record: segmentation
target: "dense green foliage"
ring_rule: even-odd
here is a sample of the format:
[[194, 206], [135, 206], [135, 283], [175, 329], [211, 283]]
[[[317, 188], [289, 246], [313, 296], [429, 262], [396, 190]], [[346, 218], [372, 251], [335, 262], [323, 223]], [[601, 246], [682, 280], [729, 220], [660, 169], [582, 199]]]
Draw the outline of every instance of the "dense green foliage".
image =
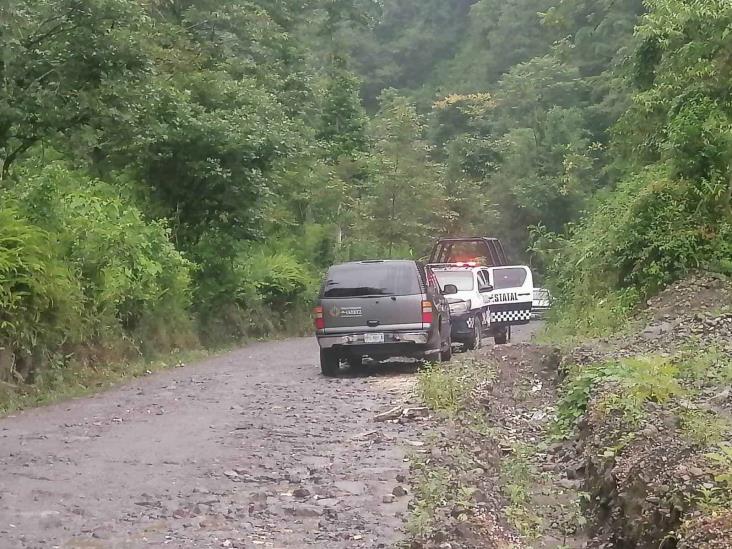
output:
[[132, 0], [13, 0], [0, 6], [0, 82], [0, 243], [1, 286], [0, 377], [10, 381], [29, 381], [49, 367], [88, 357], [106, 359], [224, 341], [301, 329], [324, 267], [341, 258], [420, 255], [451, 213], [443, 170], [431, 160], [425, 119], [408, 99], [387, 91], [375, 103], [378, 111], [370, 120], [359, 97], [361, 84], [343, 41], [342, 29], [362, 30], [380, 14], [376, 1], [183, 0], [139, 2]]
[[[433, 160], [443, 164], [449, 189], [458, 181], [467, 181], [494, 206], [485, 209], [481, 230], [502, 237], [515, 258], [528, 249], [528, 258], [540, 273], [548, 274], [563, 304], [558, 311], [567, 332], [588, 334], [620, 327], [625, 314], [640, 300], [696, 266], [731, 271], [732, 111], [730, 88], [732, 65], [732, 5], [722, 0], [561, 0], [485, 0], [440, 2], [416, 10], [411, 2], [385, 1], [384, 16], [373, 31], [352, 31], [354, 56], [365, 77], [364, 99], [369, 106], [383, 86], [394, 86], [411, 94], [428, 117]], [[429, 54], [433, 63], [421, 61]]]
[[549, 272], [568, 309], [578, 311], [605, 298], [606, 308], [590, 318], [615, 317], [642, 297], [699, 264], [730, 269], [730, 162], [732, 158], [730, 4], [723, 0], [276, 0], [11, 0], [0, 5], [0, 321], [0, 375], [26, 379], [52, 358], [80, 356], [82, 348], [148, 352], [298, 329], [323, 270], [330, 262], [351, 258], [423, 256], [436, 235], [475, 233], [502, 237], [510, 254]]
[[477, 206], [482, 214], [479, 223], [444, 227], [457, 233], [479, 227], [481, 232], [501, 237], [516, 259], [523, 258], [531, 238], [529, 228], [536, 225], [559, 234], [590, 205], [598, 190], [614, 184], [616, 169], [610, 147], [610, 129], [630, 103], [631, 85], [622, 73], [637, 40], [632, 32], [644, 7], [640, 0], [589, 2], [581, 0], [455, 0], [444, 2], [404, 2], [386, 0], [382, 16], [373, 30], [346, 30], [355, 64], [365, 78], [363, 94], [367, 106], [373, 105], [383, 86], [393, 86], [412, 96], [427, 117], [432, 160], [442, 164], [447, 177], [446, 189], [458, 189], [471, 203], [458, 210], [460, 217], [470, 216]]
[[554, 235], [541, 235], [550, 245], [555, 278], [570, 309], [587, 309], [603, 298], [606, 304], [617, 303], [620, 289], [627, 298], [631, 288], [638, 296], [648, 296], [693, 268], [709, 268], [725, 272], [732, 271], [732, 120], [732, 34], [732, 6], [727, 2], [690, 2], [654, 0], [647, 2], [649, 10], [637, 30], [638, 45], [634, 54], [631, 76], [634, 87], [632, 102], [613, 130], [613, 155], [619, 182], [612, 192], [603, 197], [591, 213], [571, 231], [568, 239]]

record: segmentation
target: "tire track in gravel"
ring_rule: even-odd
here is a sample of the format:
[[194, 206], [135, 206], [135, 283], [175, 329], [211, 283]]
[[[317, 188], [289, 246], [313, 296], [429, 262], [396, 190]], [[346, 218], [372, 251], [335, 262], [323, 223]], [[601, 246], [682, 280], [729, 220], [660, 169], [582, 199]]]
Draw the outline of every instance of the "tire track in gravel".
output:
[[406, 400], [414, 376], [402, 366], [381, 370], [375, 375], [325, 379], [319, 373], [316, 342], [311, 338], [258, 344], [193, 365], [162, 372], [98, 395], [29, 411], [0, 420], [0, 548], [274, 547], [383, 548], [399, 540], [409, 497], [391, 498], [398, 476], [408, 472], [403, 441], [418, 436], [419, 424], [373, 423], [374, 414]]

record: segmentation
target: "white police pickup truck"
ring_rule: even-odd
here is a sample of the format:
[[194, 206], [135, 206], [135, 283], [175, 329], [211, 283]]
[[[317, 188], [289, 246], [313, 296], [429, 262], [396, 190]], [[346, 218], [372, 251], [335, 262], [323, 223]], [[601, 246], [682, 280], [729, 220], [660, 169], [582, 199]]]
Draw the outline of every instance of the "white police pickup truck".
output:
[[506, 335], [505, 330], [496, 332], [492, 328], [489, 305], [493, 288], [490, 282], [490, 276], [489, 269], [474, 262], [457, 262], [453, 263], [431, 264], [430, 266], [450, 304], [451, 322], [451, 335], [453, 342], [461, 344], [467, 349], [474, 350], [481, 346], [483, 338], [493, 336], [498, 344]]
[[526, 324], [531, 320], [533, 281], [531, 270], [525, 266], [484, 267], [472, 262], [436, 264], [430, 265], [443, 290], [449, 289], [454, 291], [445, 292], [450, 304], [452, 323], [451, 334], [454, 342], [463, 344], [465, 348], [472, 350], [480, 347], [484, 337], [493, 337], [496, 344], [506, 344], [510, 338], [511, 326]]

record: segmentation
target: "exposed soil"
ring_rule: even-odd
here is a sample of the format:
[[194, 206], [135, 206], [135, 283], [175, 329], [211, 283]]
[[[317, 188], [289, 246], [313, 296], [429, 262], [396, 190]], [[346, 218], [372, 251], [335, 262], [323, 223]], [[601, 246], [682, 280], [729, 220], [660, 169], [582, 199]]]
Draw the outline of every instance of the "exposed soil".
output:
[[[647, 304], [622, 334], [586, 343], [561, 355], [560, 350], [526, 343], [492, 348], [476, 353], [456, 378], [460, 380], [478, 374], [478, 381], [457, 412], [445, 409], [432, 428], [437, 434], [425, 458], [415, 464], [413, 478], [420, 502], [443, 498], [445, 504], [435, 506], [433, 522], [414, 536], [413, 547], [434, 549], [503, 548], [588, 548], [711, 549], [732, 547], [732, 329], [732, 282], [721, 276], [697, 273], [671, 286]], [[579, 415], [575, 428], [565, 422], [568, 410]], [[440, 399], [432, 399], [438, 411]], [[587, 410], [578, 407], [583, 398]], [[577, 378], [580, 385], [568, 385]]]
[[[617, 380], [608, 379], [594, 388], [578, 431], [577, 457], [586, 464], [587, 486], [596, 516], [594, 547], [705, 548], [732, 547], [732, 483], [724, 479], [732, 470], [732, 458], [716, 462], [710, 456], [732, 448], [732, 397], [729, 384], [732, 373], [732, 283], [723, 277], [712, 274], [695, 274], [667, 288], [647, 304], [648, 308], [638, 317], [637, 331], [600, 341], [589, 342], [564, 357], [564, 369], [575, 363], [584, 367], [625, 361], [626, 368], [643, 366], [631, 361], [644, 360], [656, 365], [657, 370], [649, 369], [650, 377], [627, 389]], [[628, 394], [634, 391], [646, 392], [641, 403], [634, 404]]]

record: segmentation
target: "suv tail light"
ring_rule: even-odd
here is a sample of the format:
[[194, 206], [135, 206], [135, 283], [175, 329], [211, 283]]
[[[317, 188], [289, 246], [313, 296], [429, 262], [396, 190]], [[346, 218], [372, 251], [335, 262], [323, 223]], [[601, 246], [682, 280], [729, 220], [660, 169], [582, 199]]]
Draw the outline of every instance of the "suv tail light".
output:
[[422, 322], [430, 325], [433, 321], [433, 312], [432, 303], [429, 301], [422, 301]]
[[315, 328], [318, 330], [323, 330], [325, 327], [323, 308], [322, 306], [318, 306], [313, 309]]

